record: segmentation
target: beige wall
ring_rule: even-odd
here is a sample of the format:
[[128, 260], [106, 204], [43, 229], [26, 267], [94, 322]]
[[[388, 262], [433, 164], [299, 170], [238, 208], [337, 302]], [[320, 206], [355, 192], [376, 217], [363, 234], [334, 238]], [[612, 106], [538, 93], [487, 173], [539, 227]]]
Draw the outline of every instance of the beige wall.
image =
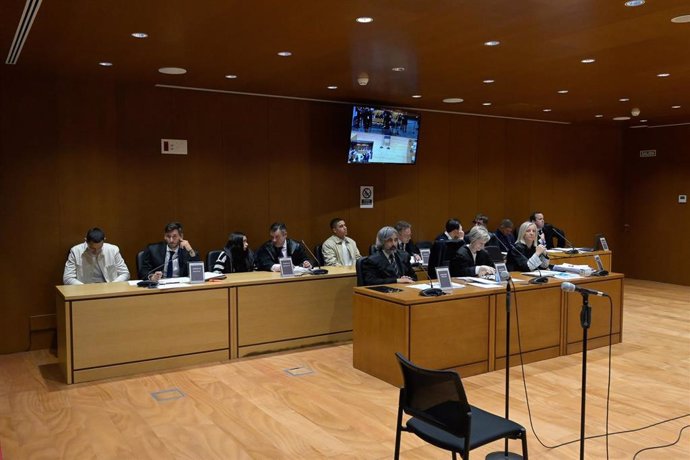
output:
[[[266, 239], [268, 225], [275, 220], [285, 220], [291, 236], [305, 239], [311, 247], [327, 237], [330, 218], [341, 215], [365, 253], [379, 227], [405, 218], [414, 224], [414, 240], [433, 239], [449, 216], [457, 216], [467, 228], [476, 212], [489, 214], [493, 230], [504, 216], [519, 223], [537, 208], [545, 213], [547, 220], [565, 229], [576, 245], [590, 245], [594, 233], [605, 232], [615, 253], [614, 269], [623, 270], [617, 263], [622, 247], [623, 202], [622, 135], [617, 127], [570, 126], [423, 112], [417, 166], [346, 165], [350, 109], [347, 105], [130, 86], [113, 82], [39, 81], [9, 72], [0, 75], [0, 218], [3, 224], [2, 275], [7, 284], [3, 291], [0, 353], [29, 348], [29, 316], [54, 312], [54, 284], [60, 284], [67, 249], [82, 239], [86, 229], [97, 224], [106, 230], [108, 241], [119, 245], [132, 272], [136, 253], [147, 243], [161, 239], [164, 223], [180, 219], [193, 246], [204, 253], [222, 246], [230, 230], [244, 229], [253, 248]], [[160, 138], [188, 139], [189, 156], [161, 156]], [[359, 185], [375, 185], [375, 209], [358, 209]]]

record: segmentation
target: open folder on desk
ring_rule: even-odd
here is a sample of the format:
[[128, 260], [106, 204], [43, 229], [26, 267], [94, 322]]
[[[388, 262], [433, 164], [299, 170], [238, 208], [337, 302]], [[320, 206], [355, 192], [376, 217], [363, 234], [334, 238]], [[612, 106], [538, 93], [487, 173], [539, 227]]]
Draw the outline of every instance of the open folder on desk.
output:
[[[190, 277], [177, 277], [175, 278], [163, 278], [158, 281], [158, 285], [186, 284], [190, 283]], [[223, 279], [227, 276], [221, 273], [209, 272], [204, 272], [204, 280], [207, 281], [211, 279]], [[128, 283], [131, 286], [136, 286], [140, 280], [129, 280]]]

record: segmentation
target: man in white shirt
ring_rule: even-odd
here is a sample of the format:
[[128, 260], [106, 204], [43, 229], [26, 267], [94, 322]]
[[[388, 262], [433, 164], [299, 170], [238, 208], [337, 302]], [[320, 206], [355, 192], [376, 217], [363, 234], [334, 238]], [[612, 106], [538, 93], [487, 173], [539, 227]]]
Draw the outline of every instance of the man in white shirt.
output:
[[124, 260], [121, 255], [118, 247], [105, 242], [105, 235], [102, 229], [95, 227], [88, 230], [84, 242], [71, 248], [64, 268], [63, 279], [64, 284], [81, 284], [126, 281], [130, 278], [129, 271]]
[[361, 257], [355, 241], [347, 236], [347, 227], [345, 221], [338, 217], [331, 220], [330, 224], [333, 234], [322, 245], [322, 252], [324, 259], [324, 264], [328, 266], [351, 266], [355, 264], [355, 261]]

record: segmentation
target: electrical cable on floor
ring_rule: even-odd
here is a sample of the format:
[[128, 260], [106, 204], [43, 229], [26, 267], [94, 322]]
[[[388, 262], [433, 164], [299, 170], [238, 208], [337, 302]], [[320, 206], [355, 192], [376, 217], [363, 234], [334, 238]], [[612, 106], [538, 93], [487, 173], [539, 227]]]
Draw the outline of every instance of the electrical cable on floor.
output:
[[690, 425], [686, 425], [681, 428], [681, 429], [676, 440], [674, 442], [667, 444], [657, 446], [647, 447], [639, 450], [634, 454], [633, 459], [634, 460], [637, 458], [638, 454], [645, 451], [670, 447], [676, 445], [680, 440], [682, 436], [683, 431], [687, 428], [690, 428]]

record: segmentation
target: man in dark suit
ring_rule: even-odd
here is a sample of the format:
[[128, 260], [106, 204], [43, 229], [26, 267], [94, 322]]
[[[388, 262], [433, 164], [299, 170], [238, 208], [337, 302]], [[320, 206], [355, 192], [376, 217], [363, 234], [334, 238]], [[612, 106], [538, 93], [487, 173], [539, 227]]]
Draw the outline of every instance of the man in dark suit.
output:
[[398, 283], [411, 283], [416, 281], [416, 275], [411, 267], [407, 253], [398, 250], [398, 234], [394, 227], [384, 227], [377, 233], [376, 246], [378, 251], [374, 254], [364, 259], [361, 264], [362, 276], [364, 281], [364, 285], [372, 285]]
[[446, 222], [445, 227], [445, 232], [440, 234], [436, 238], [436, 240], [462, 240], [464, 237], [464, 233], [462, 227], [462, 225], [459, 220], [455, 218], [451, 218]]
[[407, 253], [409, 257], [413, 258], [418, 263], [422, 261], [421, 254], [419, 249], [412, 240], [412, 227], [410, 223], [402, 220], [396, 223], [394, 227], [398, 233], [399, 240], [398, 249]]
[[150, 279], [154, 281], [158, 281], [162, 278], [185, 277], [189, 274], [188, 262], [193, 261], [201, 261], [199, 256], [188, 241], [184, 239], [182, 223], [177, 222], [171, 222], [165, 226], [164, 233], [164, 241], [147, 246], [144, 252], [143, 262], [138, 274], [140, 279]]
[[513, 222], [509, 219], [503, 219], [500, 225], [494, 234], [496, 242], [503, 252], [510, 252], [515, 243], [515, 237], [513, 233]]
[[[564, 238], [564, 232], [550, 224], [545, 222], [545, 218], [542, 212], [537, 212], [531, 213], [529, 220], [536, 224], [538, 232], [538, 241], [545, 245], [547, 249], [551, 249], [555, 247], [566, 247], [566, 242]], [[556, 238], [556, 244], [552, 241]]]
[[280, 272], [280, 266], [279, 259], [283, 257], [291, 257], [293, 265], [308, 268], [312, 267], [308, 257], [301, 244], [293, 240], [287, 238], [287, 232], [286, 225], [281, 222], [274, 222], [270, 228], [270, 235], [271, 239], [263, 244], [258, 250], [256, 254], [256, 260], [257, 270], [264, 271], [271, 271]]

